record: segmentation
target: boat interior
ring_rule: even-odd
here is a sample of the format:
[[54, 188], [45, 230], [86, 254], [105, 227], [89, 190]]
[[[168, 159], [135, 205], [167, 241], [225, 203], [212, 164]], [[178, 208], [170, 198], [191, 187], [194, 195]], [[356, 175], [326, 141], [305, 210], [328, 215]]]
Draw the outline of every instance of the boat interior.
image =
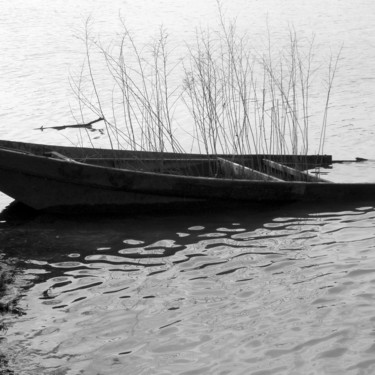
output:
[[138, 157], [128, 158], [79, 158], [73, 159], [61, 154], [57, 152], [44, 153], [45, 156], [61, 159], [68, 161], [113, 168], [156, 173], [217, 178], [232, 179], [242, 179], [258, 181], [293, 181], [316, 182], [329, 182], [315, 175], [312, 175], [305, 171], [265, 158], [258, 160], [249, 167], [249, 160], [231, 157], [213, 156], [203, 158], [166, 158], [162, 157], [154, 158], [142, 158]]
[[[319, 168], [330, 165], [333, 156], [327, 155], [270, 155], [266, 154], [244, 155], [207, 155], [176, 153], [152, 152], [101, 149], [59, 146], [42, 145], [8, 141], [0, 141], [0, 148], [40, 156], [52, 158], [74, 163], [80, 163], [104, 167], [156, 173], [191, 176], [231, 179], [242, 179], [260, 181], [281, 181], [330, 182], [319, 177]], [[307, 173], [310, 169], [315, 169], [315, 174]]]

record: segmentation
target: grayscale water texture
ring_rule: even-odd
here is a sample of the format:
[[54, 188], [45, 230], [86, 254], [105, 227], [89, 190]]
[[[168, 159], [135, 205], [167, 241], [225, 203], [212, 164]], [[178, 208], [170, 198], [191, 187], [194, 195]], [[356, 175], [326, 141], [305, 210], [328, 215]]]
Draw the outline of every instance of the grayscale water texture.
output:
[[[243, 374], [375, 374], [375, 210], [372, 202], [357, 207], [349, 202], [344, 205], [260, 207], [239, 210], [111, 217], [64, 217], [30, 214], [16, 215], [8, 206], [13, 200], [0, 194], [0, 253], [21, 263], [22, 271], [18, 285], [25, 285], [19, 305], [26, 315], [4, 317], [7, 330], [2, 330], [1, 350], [14, 374]], [[119, 12], [141, 41], [146, 43], [163, 24], [172, 43], [179, 46], [193, 41], [196, 27], [216, 27], [218, 23], [217, 5], [215, 0], [61, 1], [0, 1], [0, 139], [69, 145], [77, 142], [77, 130], [39, 132], [36, 128], [74, 123], [72, 112], [77, 104], [69, 86], [69, 77], [79, 71], [85, 54], [79, 37], [89, 16], [93, 22], [93, 32], [108, 43], [119, 30]], [[249, 32], [258, 48], [268, 28], [274, 38], [284, 39], [291, 24], [303, 41], [314, 34], [317, 59], [334, 54], [342, 47], [330, 108], [325, 152], [339, 159], [368, 158], [366, 163], [337, 165], [323, 177], [337, 181], [374, 181], [375, 62], [375, 5], [374, 1], [234, 0], [222, 3], [228, 18], [237, 17], [238, 27]], [[184, 124], [184, 115], [176, 114], [179, 123]], [[95, 142], [104, 146], [105, 138], [99, 137]]]
[[4, 344], [16, 374], [242, 374], [370, 374], [374, 371], [375, 293], [375, 210], [371, 207], [360, 207], [340, 211], [338, 207], [332, 211], [326, 207], [319, 210], [288, 206], [276, 209], [257, 209], [209, 214], [172, 215], [163, 217], [137, 216], [133, 218], [104, 219], [98, 218], [63, 219], [40, 215], [12, 225], [12, 221], [2, 224], [0, 235], [2, 251], [21, 260], [24, 267], [24, 281], [28, 286], [19, 304], [27, 314], [11, 319]]

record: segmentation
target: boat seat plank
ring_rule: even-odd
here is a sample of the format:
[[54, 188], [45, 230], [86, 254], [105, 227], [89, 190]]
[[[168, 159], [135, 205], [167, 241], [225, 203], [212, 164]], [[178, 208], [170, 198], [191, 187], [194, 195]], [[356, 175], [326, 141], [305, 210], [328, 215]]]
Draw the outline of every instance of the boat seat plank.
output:
[[262, 181], [279, 181], [277, 182], [284, 181], [280, 179], [250, 168], [245, 166], [228, 160], [223, 158], [218, 157], [217, 159], [220, 165], [220, 167], [223, 173], [225, 178], [229, 178], [246, 179]]
[[287, 175], [288, 179], [300, 181], [315, 182], [330, 183], [332, 182], [318, 177], [316, 176], [312, 176], [304, 171], [300, 171], [295, 169], [267, 159], [263, 159], [263, 163], [269, 168], [270, 168], [279, 172], [283, 175]]

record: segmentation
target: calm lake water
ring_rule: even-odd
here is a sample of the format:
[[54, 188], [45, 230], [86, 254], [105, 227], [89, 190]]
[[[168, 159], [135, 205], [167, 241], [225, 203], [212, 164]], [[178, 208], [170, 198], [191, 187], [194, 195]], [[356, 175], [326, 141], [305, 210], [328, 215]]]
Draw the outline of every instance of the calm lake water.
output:
[[[0, 194], [0, 253], [20, 261], [23, 271], [20, 283], [25, 286], [19, 304], [26, 315], [4, 317], [8, 330], [2, 332], [1, 348], [15, 374], [373, 374], [375, 370], [375, 213], [374, 202], [358, 205], [348, 205], [258, 207], [240, 210], [159, 215], [143, 214], [121, 217], [64, 217], [19, 213], [7, 207], [13, 200]], [[52, 2], [12, 0], [0, 2], [0, 38], [2, 49], [0, 61], [0, 138], [43, 143], [71, 144], [78, 142], [76, 132], [37, 131], [38, 127], [75, 123], [70, 109], [76, 108], [68, 77], [79, 69], [83, 58], [83, 46], [79, 39], [86, 19], [91, 15], [94, 31], [105, 41], [111, 41], [119, 29], [118, 13], [122, 14], [141, 41], [153, 36], [162, 23], [176, 46], [193, 40], [195, 27], [217, 26], [216, 1], [119, 1], [57, 0]], [[375, 2], [368, 0], [354, 1], [254, 0], [235, 0], [223, 3], [228, 17], [237, 17], [238, 25], [253, 35], [255, 44], [264, 37], [268, 25], [275, 39], [283, 39], [291, 24], [302, 37], [315, 35], [317, 59], [324, 58], [330, 50], [336, 52], [343, 46], [333, 92], [325, 152], [340, 158], [364, 157], [371, 160], [359, 165], [340, 165], [328, 173], [331, 180], [374, 181], [375, 57]], [[101, 146], [106, 141], [99, 137], [95, 142]]]

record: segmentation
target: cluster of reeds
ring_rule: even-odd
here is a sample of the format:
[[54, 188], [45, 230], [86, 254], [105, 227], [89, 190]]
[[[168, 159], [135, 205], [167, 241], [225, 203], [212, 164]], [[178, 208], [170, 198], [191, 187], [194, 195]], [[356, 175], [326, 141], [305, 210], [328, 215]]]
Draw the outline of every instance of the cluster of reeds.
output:
[[[302, 49], [294, 29], [289, 32], [289, 43], [286, 48], [274, 51], [269, 43], [266, 53], [260, 54], [251, 47], [249, 38], [245, 36], [239, 37], [234, 24], [227, 26], [223, 22], [220, 32], [213, 34], [198, 32], [195, 49], [190, 49], [190, 59], [185, 68], [184, 90], [187, 95], [186, 102], [194, 120], [195, 135], [202, 146], [201, 150], [206, 153], [255, 154], [305, 154], [309, 152], [310, 122], [309, 103], [314, 70], [313, 51], [314, 43], [313, 39]], [[319, 147], [315, 152], [322, 153], [327, 124], [327, 117], [332, 86], [337, 66], [338, 57], [330, 60], [327, 75], [327, 85], [323, 100], [322, 119], [314, 119], [314, 126], [320, 126], [320, 138]]]
[[[139, 150], [183, 152], [191, 148], [206, 154], [306, 154], [310, 151], [311, 116], [310, 109], [313, 80], [317, 74], [314, 59], [314, 40], [300, 42], [295, 31], [290, 30], [286, 47], [274, 49], [269, 35], [264, 52], [252, 48], [250, 36], [238, 32], [235, 23], [227, 24], [221, 15], [219, 32], [197, 30], [195, 43], [186, 46], [187, 52], [184, 59], [171, 59], [166, 30], [161, 29], [156, 39], [148, 46], [139, 46], [123, 21], [121, 39], [107, 47], [91, 38], [88, 25], [84, 39], [86, 50], [86, 60], [78, 79], [72, 80], [72, 86], [78, 99], [82, 123], [88, 110], [104, 120], [111, 147]], [[313, 153], [323, 153], [331, 91], [338, 60], [338, 56], [330, 59], [326, 79], [326, 86], [322, 101], [321, 119], [315, 114], [313, 121], [314, 128], [319, 127], [318, 145]], [[182, 145], [178, 135], [182, 125], [175, 122], [175, 110], [187, 111], [191, 115], [184, 125], [184, 131], [191, 135], [191, 143]], [[111, 88], [111, 94], [103, 94], [102, 87]], [[105, 64], [105, 70], [97, 65], [101, 57]], [[180, 75], [180, 81], [175, 79]]]
[[[71, 85], [79, 103], [80, 121], [84, 122], [85, 113], [92, 113], [104, 119], [106, 133], [109, 139], [111, 147], [138, 150], [183, 152], [182, 148], [174, 134], [173, 121], [175, 101], [179, 94], [170, 87], [169, 77], [173, 72], [168, 60], [169, 54], [167, 47], [168, 36], [165, 30], [161, 28], [157, 37], [152, 43], [146, 46], [138, 47], [134, 37], [122, 21], [123, 30], [120, 40], [109, 46], [104, 46], [98, 41], [93, 40], [89, 34], [89, 25], [87, 24], [84, 39], [86, 51], [86, 58], [78, 79], [71, 79]], [[103, 60], [105, 64], [105, 71], [102, 65], [98, 65]], [[111, 95], [107, 96], [109, 86], [111, 90]]]

